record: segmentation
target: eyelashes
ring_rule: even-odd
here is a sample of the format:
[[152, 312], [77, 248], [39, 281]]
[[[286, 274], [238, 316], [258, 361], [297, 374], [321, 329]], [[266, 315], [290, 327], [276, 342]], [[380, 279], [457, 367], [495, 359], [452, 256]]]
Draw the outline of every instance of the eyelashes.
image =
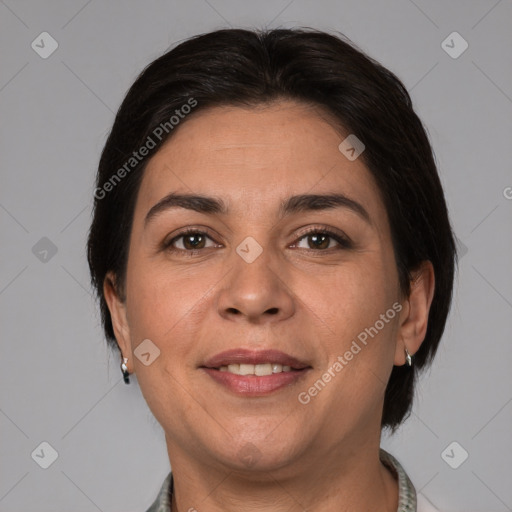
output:
[[[188, 228], [179, 233], [175, 236], [162, 244], [162, 250], [178, 255], [191, 256], [199, 255], [203, 251], [217, 247], [221, 249], [222, 245], [217, 243], [208, 229]], [[298, 248], [310, 252], [332, 254], [333, 251], [353, 249], [353, 243], [347, 236], [341, 233], [327, 228], [311, 227], [300, 234], [296, 241], [290, 247], [297, 248], [297, 245], [304, 241], [313, 241], [312, 246]], [[209, 246], [205, 245], [208, 240], [214, 243]], [[335, 247], [331, 247], [331, 240], [337, 244]], [[183, 247], [175, 247], [178, 241]], [[324, 246], [327, 240], [327, 247]]]
[[[326, 228], [317, 228], [313, 227], [308, 229], [300, 235], [299, 242], [315, 235], [315, 239], [317, 239], [319, 234], [322, 238], [321, 243], [323, 243], [324, 239], [329, 238], [337, 242], [339, 245], [338, 249], [348, 249], [352, 248], [352, 243], [349, 238], [339, 233]], [[313, 248], [307, 248], [314, 251], [322, 251], [331, 249], [332, 248], [322, 249], [317, 247]]]
[[174, 247], [174, 245], [177, 240], [184, 239], [184, 242], [188, 237], [188, 242], [193, 237], [214, 240], [208, 231], [192, 228], [188, 228], [178, 234], [169, 241], [164, 243], [163, 248], [168, 251], [173, 252], [197, 252], [205, 249], [204, 247], [189, 249], [187, 250], [186, 248], [182, 249]]

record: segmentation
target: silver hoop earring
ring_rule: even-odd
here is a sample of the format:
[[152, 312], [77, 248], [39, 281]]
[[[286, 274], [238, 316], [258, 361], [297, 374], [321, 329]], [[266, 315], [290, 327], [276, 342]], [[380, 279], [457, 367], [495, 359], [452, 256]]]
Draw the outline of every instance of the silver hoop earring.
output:
[[123, 376], [123, 377], [125, 384], [129, 384], [130, 380], [129, 379], [129, 375], [128, 368], [126, 364], [128, 362], [128, 358], [123, 358], [123, 362], [121, 364], [121, 369]]
[[405, 346], [406, 361], [406, 365], [410, 367], [412, 366], [412, 357], [409, 353], [406, 347]]

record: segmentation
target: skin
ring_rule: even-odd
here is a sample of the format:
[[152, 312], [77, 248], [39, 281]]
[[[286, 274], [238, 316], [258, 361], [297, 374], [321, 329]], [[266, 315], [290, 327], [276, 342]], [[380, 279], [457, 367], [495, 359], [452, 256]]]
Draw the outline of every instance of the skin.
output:
[[[395, 512], [399, 503], [397, 481], [379, 460], [380, 428], [385, 387], [394, 365], [405, 365], [405, 346], [413, 356], [425, 337], [434, 284], [433, 266], [427, 261], [418, 269], [409, 298], [400, 292], [387, 215], [376, 184], [361, 158], [350, 162], [337, 148], [345, 137], [319, 109], [289, 101], [251, 108], [217, 107], [190, 116], [148, 163], [135, 206], [123, 302], [116, 291], [114, 275], [108, 274], [103, 289], [112, 316], [115, 334], [130, 373], [135, 373], [147, 403], [164, 430], [175, 483], [173, 510], [246, 511], [353, 511], [380, 510]], [[237, 348], [277, 348], [313, 366], [303, 380], [264, 397], [248, 398], [232, 394], [197, 367], [222, 350]], [[349, 347], [358, 334], [376, 322], [397, 301], [403, 308], [308, 404], [298, 403], [298, 393], [308, 390]], [[371, 224], [348, 208], [302, 211], [281, 219], [277, 213], [281, 201], [291, 195], [341, 192], [360, 203], [369, 213]], [[144, 219], [151, 207], [171, 192], [204, 194], [221, 198], [229, 208], [228, 214], [205, 214], [179, 207], [161, 212], [145, 226]], [[198, 252], [186, 258], [193, 247], [182, 238], [175, 240], [176, 253], [160, 247], [187, 227], [210, 228]], [[337, 229], [352, 241], [353, 248], [342, 248], [332, 237], [319, 247], [304, 231], [308, 227]], [[235, 250], [248, 235], [254, 238], [264, 250], [256, 260], [248, 264]], [[147, 338], [159, 348], [161, 354], [147, 367], [132, 352]], [[241, 457], [245, 449], [255, 454], [252, 466]]]

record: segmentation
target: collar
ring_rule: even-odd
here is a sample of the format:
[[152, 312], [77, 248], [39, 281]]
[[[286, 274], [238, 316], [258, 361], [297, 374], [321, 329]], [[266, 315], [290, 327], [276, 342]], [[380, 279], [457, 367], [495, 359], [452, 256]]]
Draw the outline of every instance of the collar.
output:
[[[411, 481], [403, 468], [396, 458], [380, 447], [379, 457], [383, 464], [390, 469], [393, 474], [398, 481], [399, 495], [399, 500], [397, 512], [417, 512], [417, 502], [416, 491]], [[171, 512], [171, 499], [173, 491], [173, 479], [171, 471], [164, 480], [156, 500], [146, 512]]]

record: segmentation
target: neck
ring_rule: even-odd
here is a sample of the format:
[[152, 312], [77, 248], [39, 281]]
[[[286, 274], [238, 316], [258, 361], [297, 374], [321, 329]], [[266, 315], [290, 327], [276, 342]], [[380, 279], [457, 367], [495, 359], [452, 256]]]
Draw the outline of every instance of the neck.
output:
[[396, 512], [398, 507], [398, 484], [391, 472], [379, 461], [379, 442], [360, 446], [355, 452], [348, 443], [320, 456], [304, 456], [302, 460], [276, 470], [254, 470], [249, 473], [219, 467], [214, 463], [210, 465], [203, 460], [191, 459], [190, 454], [167, 440], [169, 456], [173, 473], [174, 489], [172, 512], [192, 512], [206, 509], [212, 512], [256, 512], [271, 510], [275, 512], [291, 512], [307, 510], [311, 512], [360, 512], [370, 510], [379, 510], [385, 512]]

